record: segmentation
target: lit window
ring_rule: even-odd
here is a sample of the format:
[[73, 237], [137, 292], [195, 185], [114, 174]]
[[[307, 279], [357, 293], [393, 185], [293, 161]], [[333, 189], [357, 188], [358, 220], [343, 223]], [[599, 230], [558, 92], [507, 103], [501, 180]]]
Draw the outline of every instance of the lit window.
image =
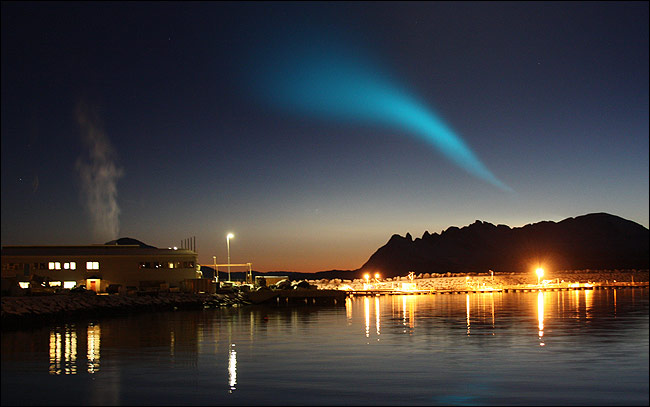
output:
[[61, 268], [61, 263], [59, 262], [55, 262], [55, 268], [56, 270], [60, 270]]
[[19, 282], [19, 284], [20, 288], [25, 289], [29, 288], [30, 284], [29, 282]]
[[93, 262], [93, 268], [96, 270], [100, 269], [99, 268], [99, 262]]
[[174, 268], [174, 264], [173, 262], [169, 262], [168, 264], [168, 268], [172, 269]]
[[98, 270], [99, 268], [99, 262], [87, 262], [86, 264], [86, 268], [89, 270]]
[[76, 262], [70, 262], [70, 269], [75, 270], [76, 268]]
[[50, 287], [60, 287], [61, 285], [61, 281], [50, 281], [49, 284]]
[[76, 285], [76, 281], [64, 281], [63, 285], [64, 289], [70, 289], [75, 287]]
[[70, 267], [70, 263], [66, 262], [65, 264], [64, 262], [64, 269], [68, 270]]
[[53, 262], [49, 262], [48, 265], [49, 270], [53, 270], [55, 267], [55, 263]]

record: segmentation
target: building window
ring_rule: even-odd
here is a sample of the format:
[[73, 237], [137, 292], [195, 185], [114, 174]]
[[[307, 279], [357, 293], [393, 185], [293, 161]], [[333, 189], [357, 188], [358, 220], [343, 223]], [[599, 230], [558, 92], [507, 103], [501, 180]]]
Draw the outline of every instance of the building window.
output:
[[70, 269], [72, 270], [76, 270], [76, 262], [70, 262]]
[[86, 269], [89, 270], [99, 270], [99, 262], [86, 262]]
[[49, 284], [50, 287], [60, 287], [61, 285], [61, 281], [50, 281]]
[[64, 263], [64, 269], [68, 270], [70, 267], [70, 266], [69, 262], [65, 262], [67, 263]]
[[53, 263], [55, 264], [55, 269], [57, 270], [61, 270], [61, 264], [62, 263], [58, 262]]
[[192, 261], [188, 262], [184, 262], [183, 265], [184, 268], [194, 268], [194, 262]]
[[29, 288], [30, 284], [29, 282], [19, 282], [19, 284], [20, 288], [25, 289]]
[[38, 265], [40, 265], [39, 269], [44, 270], [48, 269], [47, 268], [47, 264], [45, 263], [41, 263]]
[[71, 289], [75, 287], [76, 285], [76, 281], [64, 281], [63, 286], [64, 289]]
[[53, 270], [55, 267], [55, 263], [53, 262], [49, 262], [48, 264], [48, 268], [49, 270]]

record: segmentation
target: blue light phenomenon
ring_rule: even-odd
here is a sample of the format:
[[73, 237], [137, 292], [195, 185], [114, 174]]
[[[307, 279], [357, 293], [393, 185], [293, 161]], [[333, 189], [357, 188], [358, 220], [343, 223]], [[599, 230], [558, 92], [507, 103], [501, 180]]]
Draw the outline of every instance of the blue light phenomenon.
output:
[[475, 155], [460, 137], [444, 123], [440, 117], [397, 85], [395, 81], [376, 69], [369, 61], [356, 54], [342, 51], [340, 46], [335, 49], [320, 44], [307, 47], [276, 49], [272, 52], [261, 53], [264, 57], [256, 59], [248, 84], [255, 95], [272, 107], [320, 118], [368, 124], [381, 124], [419, 138], [437, 149], [446, 157], [471, 174], [490, 183], [504, 191], [513, 190], [497, 178]]

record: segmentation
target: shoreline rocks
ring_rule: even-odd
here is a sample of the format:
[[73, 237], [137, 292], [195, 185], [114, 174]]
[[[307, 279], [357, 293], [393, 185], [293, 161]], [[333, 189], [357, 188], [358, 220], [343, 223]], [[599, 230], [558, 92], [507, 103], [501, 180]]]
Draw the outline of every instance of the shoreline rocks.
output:
[[28, 324], [36, 324], [60, 322], [78, 318], [89, 318], [113, 316], [146, 311], [159, 311], [185, 309], [194, 309], [251, 304], [244, 293], [234, 293], [204, 294], [176, 293], [158, 293], [154, 295], [96, 295], [89, 293], [77, 293], [49, 295], [14, 296], [3, 296], [1, 313], [2, 329], [10, 329]]

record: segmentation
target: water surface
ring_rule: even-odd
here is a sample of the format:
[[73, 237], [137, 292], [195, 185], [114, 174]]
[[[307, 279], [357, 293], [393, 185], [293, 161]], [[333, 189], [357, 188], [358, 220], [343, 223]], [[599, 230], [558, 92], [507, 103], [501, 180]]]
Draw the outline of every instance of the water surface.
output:
[[141, 314], [2, 333], [2, 404], [95, 405], [332, 405], [648, 405], [649, 294], [647, 288], [586, 291], [363, 297], [348, 298], [345, 305], [326, 307], [312, 306], [244, 307]]

